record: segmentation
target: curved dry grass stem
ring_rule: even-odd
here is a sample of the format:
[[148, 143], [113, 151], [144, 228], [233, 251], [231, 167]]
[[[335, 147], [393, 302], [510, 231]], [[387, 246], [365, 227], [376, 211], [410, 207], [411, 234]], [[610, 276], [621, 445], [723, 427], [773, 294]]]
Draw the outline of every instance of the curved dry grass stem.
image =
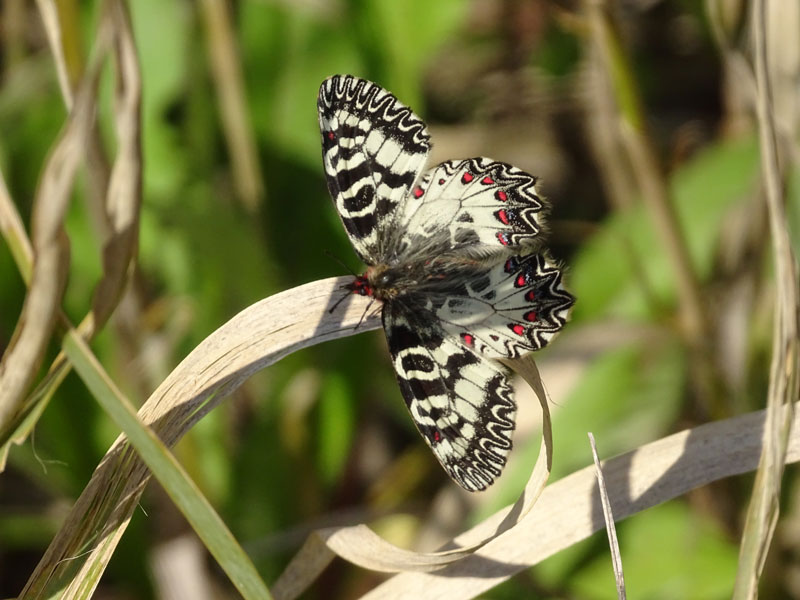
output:
[[[378, 327], [379, 321], [374, 314], [361, 322], [369, 299], [349, 293], [333, 315], [327, 311], [347, 293], [340, 288], [351, 280], [350, 276], [311, 283], [267, 298], [240, 313], [202, 342], [157, 389], [138, 413], [167, 445], [173, 445], [197, 421], [254, 372], [303, 347], [344, 336]], [[375, 590], [414, 591], [429, 598], [437, 589], [454, 597], [470, 597], [603, 527], [592, 468], [573, 475], [545, 489], [525, 520], [462, 560], [438, 570], [436, 576], [404, 573]], [[616, 517], [622, 518], [714, 480], [755, 468], [761, 445], [762, 413], [706, 426], [656, 442], [623, 457], [607, 462], [604, 470]], [[85, 594], [85, 581], [96, 581], [110, 559], [149, 478], [148, 470], [121, 437], [107, 453], [25, 588], [21, 598], [39, 598], [57, 588], [64, 598]], [[481, 543], [509, 523], [514, 523], [534, 497], [526, 497], [516, 506], [495, 515], [454, 541], [458, 549]], [[348, 543], [347, 532], [330, 536], [349, 553], [363, 554], [364, 548]], [[320, 569], [330, 558], [325, 552], [310, 555]], [[795, 438], [789, 452], [789, 460], [800, 458], [800, 443]], [[571, 523], [567, 530], [558, 523]]]
[[[517, 527], [483, 547], [480, 551], [458, 563], [432, 573], [404, 573], [395, 576], [361, 597], [372, 600], [402, 597], [464, 599], [473, 598], [524, 570], [605, 528], [594, 466], [589, 466], [546, 487], [531, 513]], [[762, 447], [766, 417], [763, 411], [712, 423], [675, 434], [604, 462], [603, 469], [614, 517], [620, 520], [713, 481], [755, 470]], [[480, 523], [473, 529], [456, 539], [457, 543], [468, 544], [491, 533], [505, 517], [508, 509], [504, 509]], [[800, 461], [800, 418], [795, 414], [786, 462]]]
[[[252, 374], [303, 347], [352, 334], [358, 325], [358, 332], [376, 328], [380, 321], [373, 315], [361, 321], [368, 299], [349, 294], [334, 314], [327, 312], [345, 293], [340, 287], [352, 280], [349, 276], [315, 282], [276, 295], [261, 301], [244, 310], [208, 337], [181, 362], [140, 409], [139, 416], [168, 446], [172, 446], [202, 417]], [[149, 479], [149, 471], [121, 437], [107, 453], [34, 572], [20, 598], [39, 598], [54, 586], [66, 586], [62, 593], [67, 597], [79, 594], [83, 580], [97, 581], [89, 573], [102, 572], [110, 559]]]
[[[303, 347], [376, 327], [380, 321], [374, 315], [362, 320], [369, 299], [344, 292], [342, 288], [351, 278], [343, 277], [311, 283], [264, 300], [243, 311], [201, 343], [158, 388], [139, 412], [141, 419], [169, 446], [174, 445], [188, 429], [254, 372]], [[107, 453], [25, 588], [21, 598], [36, 598], [57, 588], [67, 597], [83, 594], [86, 581], [97, 582], [96, 574], [106, 567], [150, 476], [146, 467], [121, 436]], [[368, 531], [354, 538], [359, 527], [327, 532], [328, 544], [335, 552], [352, 557], [365, 566], [394, 571], [411, 568], [430, 569], [461, 559], [486, 543], [485, 539], [432, 555], [416, 554], [391, 547]], [[527, 358], [511, 363], [536, 391], [545, 412], [545, 433], [540, 457], [526, 491], [504, 521], [500, 522], [488, 538], [492, 538], [512, 528], [531, 508], [544, 487], [550, 468], [552, 454], [546, 398], [534, 364]], [[321, 569], [327, 563], [324, 554], [315, 558]], [[342, 297], [346, 294], [335, 313], [328, 312]]]
[[0, 362], [0, 429], [4, 428], [16, 412], [42, 361], [47, 344], [50, 340], [66, 283], [69, 261], [69, 243], [63, 223], [70, 198], [74, 178], [83, 156], [86, 140], [95, 116], [96, 92], [102, 65], [101, 59], [109, 42], [109, 29], [101, 27], [98, 36], [95, 58], [76, 95], [73, 109], [46, 163], [34, 202], [32, 221], [32, 243], [35, 257], [28, 291], [18, 323], [10, 344]]

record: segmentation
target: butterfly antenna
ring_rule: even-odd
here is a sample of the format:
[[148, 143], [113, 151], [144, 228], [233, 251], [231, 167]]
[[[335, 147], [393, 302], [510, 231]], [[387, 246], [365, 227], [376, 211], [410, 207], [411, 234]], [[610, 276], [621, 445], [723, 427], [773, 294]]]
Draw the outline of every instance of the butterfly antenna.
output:
[[[348, 292], [344, 294], [341, 298], [339, 298], [333, 306], [332, 305], [328, 311], [328, 314], [332, 315], [333, 313], [344, 300], [344, 299], [348, 297], [348, 296], [353, 293], [349, 291]], [[339, 289], [343, 289], [345, 288], [341, 288]]]
[[346, 263], [329, 251], [329, 250], [325, 249], [324, 254], [328, 257], [332, 259], [345, 269], [348, 272], [355, 277], [359, 276], [346, 264]]
[[371, 297], [370, 301], [362, 314], [362, 315], [354, 329], [355, 330], [357, 330], [361, 325], [364, 321], [370, 308], [371, 308], [376, 298], [372, 297]]

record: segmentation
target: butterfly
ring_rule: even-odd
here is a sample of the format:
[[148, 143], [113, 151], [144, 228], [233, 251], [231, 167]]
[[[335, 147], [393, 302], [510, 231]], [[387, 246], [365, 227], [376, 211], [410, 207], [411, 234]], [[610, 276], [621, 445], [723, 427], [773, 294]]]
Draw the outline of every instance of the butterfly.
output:
[[563, 328], [575, 299], [563, 288], [561, 270], [540, 247], [546, 204], [536, 192], [536, 178], [508, 164], [483, 158], [447, 161], [425, 169], [431, 145], [425, 123], [391, 93], [372, 82], [349, 75], [336, 75], [325, 80], [320, 87], [317, 105], [327, 186], [353, 247], [368, 269], [346, 287], [353, 293], [371, 297], [381, 302], [382, 322], [400, 389], [415, 425], [449, 476], [467, 491], [485, 490], [501, 474], [512, 446], [516, 409], [509, 368], [494, 359], [515, 358], [543, 347]]

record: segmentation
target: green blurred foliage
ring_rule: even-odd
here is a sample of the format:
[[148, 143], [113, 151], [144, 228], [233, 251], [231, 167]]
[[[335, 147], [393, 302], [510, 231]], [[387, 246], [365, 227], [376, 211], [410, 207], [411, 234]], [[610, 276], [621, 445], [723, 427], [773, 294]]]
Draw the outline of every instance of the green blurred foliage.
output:
[[[676, 285], [665, 253], [652, 251], [657, 236], [650, 216], [641, 205], [633, 210], [619, 213], [607, 221], [601, 231], [581, 247], [572, 265], [570, 282], [581, 302], [576, 304], [574, 319], [595, 318], [600, 315], [648, 320], [673, 310], [676, 299]], [[755, 140], [747, 139], [710, 145], [673, 174], [671, 184], [676, 210], [696, 271], [701, 278], [706, 279], [711, 276], [724, 217], [739, 204], [747, 200], [757, 182], [758, 156]], [[645, 292], [654, 295], [659, 304], [648, 306]]]
[[[628, 594], [662, 600], [677, 598], [707, 600], [729, 598], [736, 572], [738, 553], [728, 537], [706, 516], [690, 511], [683, 502], [675, 501], [645, 511], [629, 520], [621, 527], [622, 541], [620, 545], [626, 576], [626, 586]], [[616, 597], [613, 577], [609, 568], [609, 559], [595, 558], [570, 580], [570, 588], [576, 596], [589, 600], [612, 599]], [[658, 557], [653, 556], [652, 549], [654, 545], [658, 548]]]
[[[425, 117], [429, 81], [464, 75], [437, 70], [446, 50], [472, 57], [464, 72], [502, 73], [510, 47], [509, 3], [485, 3], [494, 13], [467, 0], [344, 0], [314, 10], [312, 3], [245, 0], [232, 5], [249, 111], [266, 188], [266, 202], [252, 215], [242, 208], [231, 184], [230, 163], [209, 65], [207, 37], [197, 3], [138, 0], [130, 5], [142, 67], [144, 183], [137, 287], [144, 300], [142, 330], [149, 356], [130, 356], [112, 322], [92, 346], [111, 375], [138, 405], [197, 342], [255, 300], [305, 282], [345, 272], [326, 252], [359, 269], [327, 194], [322, 170], [316, 112], [316, 90], [325, 76], [346, 72], [376, 80]], [[369, 437], [379, 437], [390, 462], [423, 444], [408, 419], [380, 336], [367, 334], [302, 351], [267, 369], [209, 415], [177, 447], [178, 456], [255, 560], [268, 583], [279, 573], [300, 540], [283, 534], [336, 510], [357, 507], [370, 514], [371, 482], [353, 474]], [[630, 449], [678, 429], [687, 401], [687, 357], [674, 326], [676, 294], [672, 273], [644, 207], [614, 213], [607, 207], [582, 134], [574, 135], [576, 113], [567, 85], [582, 70], [582, 39], [542, 3], [533, 3], [535, 34], [522, 68], [545, 73], [536, 91], [567, 107], [552, 119], [560, 123], [566, 179], [547, 190], [559, 221], [598, 215], [591, 236], [553, 240], [569, 267], [569, 287], [579, 299], [565, 338], [587, 326], [611, 322], [657, 327], [658, 341], [628, 342], [591, 359], [570, 393], [554, 410], [555, 479], [591, 462], [585, 432], [592, 429], [605, 457]], [[117, 433], [74, 375], [69, 377], [51, 402], [29, 443], [12, 452], [10, 465], [20, 492], [0, 515], [0, 556], [20, 552], [23, 579], [0, 579], [0, 595], [14, 595], [58, 526], [48, 509], [74, 500]], [[737, 544], [719, 531], [718, 524], [688, 503], [673, 502], [630, 519], [619, 531], [630, 594], [650, 598], [726, 597], [732, 585]], [[679, 219], [698, 274], [704, 283], [711, 282], [726, 215], [751, 198], [757, 185], [758, 149], [752, 136], [736, 139], [713, 135], [698, 152], [672, 169], [669, 179]], [[5, 66], [7, 80], [28, 84], [0, 87], [0, 167], [26, 223], [40, 170], [66, 115], [46, 47], [39, 39], [23, 63]], [[597, 535], [493, 591], [490, 597], [611, 597], [613, 589], [607, 551]], [[122, 596], [152, 596], [147, 559], [160, 534], [151, 513], [163, 510], [164, 499], [150, 493], [134, 517], [106, 577]], [[100, 270], [98, 237], [86, 208], [87, 181], [82, 176], [67, 221], [73, 256], [64, 310], [76, 321], [86, 312]], [[0, 247], [0, 343], [10, 340], [25, 289], [4, 244]], [[670, 53], [639, 48], [636, 57], [645, 99], [658, 107], [658, 90], [675, 81], [675, 74], [658, 69]], [[438, 490], [451, 484], [436, 465], [395, 502], [420, 517]], [[500, 493], [467, 517], [474, 522], [515, 498], [529, 473], [520, 467], [499, 481]], [[340, 566], [309, 598], [372, 584], [371, 576]], [[91, 44], [97, 2], [78, 6], [87, 50]], [[721, 108], [699, 105], [690, 116], [715, 128]], [[102, 127], [107, 144], [113, 145], [109, 89], [104, 89]], [[796, 232], [800, 230], [799, 186], [792, 180], [790, 210]], [[698, 18], [696, 5], [655, 8], [676, 17]], [[534, 462], [539, 440], [527, 440], [514, 450]], [[476, 114], [485, 95], [470, 91], [465, 101]], [[715, 61], [704, 32], [701, 65]], [[594, 191], [591, 197], [572, 195], [587, 180]], [[483, 89], [479, 77], [466, 88]]]

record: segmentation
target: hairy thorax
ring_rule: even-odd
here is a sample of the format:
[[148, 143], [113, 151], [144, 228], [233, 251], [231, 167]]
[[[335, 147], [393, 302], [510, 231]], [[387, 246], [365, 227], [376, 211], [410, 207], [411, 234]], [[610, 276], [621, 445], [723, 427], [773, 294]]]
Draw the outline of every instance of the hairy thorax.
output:
[[410, 294], [446, 292], [456, 285], [460, 285], [470, 273], [482, 268], [481, 261], [443, 255], [437, 258], [393, 264], [377, 264], [371, 266], [351, 284], [350, 288], [353, 292], [361, 295], [370, 296], [382, 301], [391, 301]]

